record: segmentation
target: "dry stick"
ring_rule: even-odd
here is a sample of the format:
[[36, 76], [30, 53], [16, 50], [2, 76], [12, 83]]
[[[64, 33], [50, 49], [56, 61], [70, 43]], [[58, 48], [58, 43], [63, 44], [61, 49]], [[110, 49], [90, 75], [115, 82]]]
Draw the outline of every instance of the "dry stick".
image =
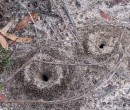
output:
[[53, 12], [49, 13], [47, 12], [49, 11], [37, 11], [36, 9], [36, 12], [44, 15], [50, 16], [54, 18], [58, 18], [62, 19], [59, 15]]
[[[104, 65], [94, 64], [89, 63], [87, 64], [77, 64], [65, 63], [64, 62], [62, 63], [58, 62], [60, 63], [56, 62], [52, 62], [44, 61], [40, 61], [41, 62], [47, 64], [57, 65], [70, 66], [101, 66], [102, 67]], [[40, 62], [36, 60], [35, 60], [33, 61], [38, 62]]]

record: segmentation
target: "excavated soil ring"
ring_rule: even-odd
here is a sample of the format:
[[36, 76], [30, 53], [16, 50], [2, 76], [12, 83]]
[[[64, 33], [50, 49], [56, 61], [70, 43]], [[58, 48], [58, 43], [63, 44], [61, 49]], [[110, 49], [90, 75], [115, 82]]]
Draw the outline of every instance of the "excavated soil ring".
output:
[[[43, 49], [45, 53], [38, 53], [36, 57], [34, 57], [34, 61], [32, 63], [25, 67], [24, 71], [23, 72], [23, 76], [22, 76], [24, 80], [24, 91], [27, 97], [42, 99], [43, 98], [45, 100], [52, 100], [56, 97], [59, 97], [63, 93], [65, 89], [67, 84], [66, 79], [67, 74], [66, 70], [66, 66], [60, 65], [58, 65], [54, 64], [62, 61], [58, 59], [53, 58], [54, 54], [52, 55], [47, 54], [45, 51], [45, 49]], [[54, 63], [44, 63], [46, 62], [56, 62]]]
[[31, 65], [26, 66], [24, 73], [25, 73], [24, 80], [28, 82], [34, 82], [31, 84], [37, 87], [37, 89], [43, 89], [47, 87], [47, 88], [51, 88], [54, 85], [60, 85], [61, 83], [62, 78], [63, 80], [63, 70], [61, 66], [57, 65], [46, 64], [41, 62], [37, 62], [37, 61], [30, 64]]
[[[46, 64], [43, 62], [42, 61], [54, 59], [52, 57], [46, 54], [39, 54], [30, 65], [26, 66], [24, 72], [24, 83], [26, 86], [28, 92], [27, 95], [30, 95], [31, 93], [31, 97], [34, 96], [34, 97], [39, 99], [39, 96], [41, 99], [41, 97], [46, 100], [51, 100], [63, 98], [66, 100], [72, 100], [81, 96], [83, 96], [80, 94], [85, 94], [89, 91], [91, 91], [101, 83], [105, 79], [110, 75], [108, 70], [105, 68], [97, 66], [82, 66], [84, 67], [76, 66], [72, 65], [67, 67], [67, 66], [52, 64]], [[55, 59], [55, 62], [62, 62], [60, 61]], [[35, 93], [34, 91], [35, 89]], [[29, 92], [30, 90], [30, 94]]]
[[90, 26], [87, 31], [88, 31], [85, 35], [83, 39], [83, 43], [82, 43], [84, 50], [86, 56], [90, 56], [97, 60], [99, 62], [108, 60], [109, 58], [117, 53], [118, 53], [119, 49], [118, 47], [120, 38], [124, 30], [123, 28], [113, 26], [105, 25], [98, 25], [94, 26]]

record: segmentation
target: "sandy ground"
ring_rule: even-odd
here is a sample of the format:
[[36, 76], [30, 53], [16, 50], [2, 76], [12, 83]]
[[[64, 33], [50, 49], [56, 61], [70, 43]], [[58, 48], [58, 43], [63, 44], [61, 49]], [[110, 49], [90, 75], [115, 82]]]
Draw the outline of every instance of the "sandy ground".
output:
[[[3, 6], [8, 10], [7, 13], [1, 11], [4, 17], [0, 26], [4, 26], [14, 15], [15, 19], [15, 24], [11, 27], [13, 28], [17, 22], [21, 20], [27, 13], [33, 12], [37, 12], [40, 17], [36, 22], [30, 23], [28, 27], [15, 33], [20, 36], [30, 36], [33, 38], [33, 42], [29, 43], [15, 43], [15, 45], [9, 47], [9, 51], [15, 49], [10, 59], [10, 64], [7, 70], [0, 75], [0, 80], [4, 86], [4, 93], [10, 103], [2, 103], [0, 109], [3, 110], [130, 110], [130, 61], [130, 25], [130, 4], [129, 0], [63, 0], [50, 0], [50, 2], [42, 0], [37, 1], [35, 0], [22, 0], [18, 1], [14, 0], [8, 0], [6, 3], [0, 2], [7, 6], [7, 9], [3, 4], [0, 8], [3, 10], [2, 6]], [[17, 74], [9, 80], [7, 79], [14, 74]], [[9, 29], [12, 34], [14, 29]], [[101, 10], [105, 13], [106, 14], [101, 14]], [[106, 19], [109, 15], [110, 19]]]

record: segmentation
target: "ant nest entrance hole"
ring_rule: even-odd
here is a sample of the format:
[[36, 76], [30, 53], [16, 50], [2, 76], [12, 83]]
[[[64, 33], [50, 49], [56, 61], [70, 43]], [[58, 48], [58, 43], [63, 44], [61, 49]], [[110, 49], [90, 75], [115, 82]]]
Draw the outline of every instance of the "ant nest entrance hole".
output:
[[47, 87], [48, 88], [49, 88], [55, 85], [60, 85], [61, 83], [62, 78], [63, 80], [63, 70], [61, 66], [56, 65], [52, 65], [41, 63], [35, 63], [37, 62], [33, 63], [29, 65], [26, 67], [24, 72], [25, 76], [24, 77], [25, 83], [27, 83], [32, 86], [34, 86], [38, 89], [43, 89]]
[[107, 45], [105, 43], [101, 43], [99, 46], [100, 49], [102, 49]]
[[52, 76], [51, 71], [47, 71], [41, 74], [41, 78], [44, 82], [48, 82], [51, 78]]

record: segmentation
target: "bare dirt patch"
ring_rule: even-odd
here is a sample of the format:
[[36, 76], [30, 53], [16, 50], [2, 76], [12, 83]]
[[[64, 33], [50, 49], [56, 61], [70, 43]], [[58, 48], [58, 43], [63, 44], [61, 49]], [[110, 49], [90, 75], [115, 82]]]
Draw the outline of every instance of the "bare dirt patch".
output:
[[[55, 1], [55, 0], [48, 1], [24, 0], [19, 1], [15, 0], [3, 0], [0, 4], [0, 27], [3, 27], [13, 16], [15, 20], [15, 24], [11, 27], [13, 27], [27, 14], [31, 12], [35, 12], [39, 14], [39, 19], [34, 22], [30, 22], [27, 27], [15, 33], [19, 36], [29, 36], [34, 40], [30, 43], [15, 43], [13, 46], [9, 45], [9, 52], [13, 52], [10, 58], [10, 62], [7, 70], [1, 73], [1, 81], [4, 86], [4, 92], [8, 100], [12, 104], [4, 104], [1, 106], [8, 109], [17, 110], [85, 110], [106, 110], [110, 109], [115, 110], [129, 110], [129, 94], [130, 96], [129, 87], [129, 71], [130, 57], [129, 44], [130, 40], [129, 35], [129, 13], [130, 5], [129, 1], [121, 2], [116, 2], [97, 0], [98, 1], [92, 0], [68, 0], [64, 1], [60, 0]], [[111, 16], [110, 20], [106, 19], [100, 14], [100, 10], [103, 10], [105, 14]], [[10, 29], [10, 33], [14, 33], [14, 29]], [[11, 79], [7, 79], [11, 77]]]

